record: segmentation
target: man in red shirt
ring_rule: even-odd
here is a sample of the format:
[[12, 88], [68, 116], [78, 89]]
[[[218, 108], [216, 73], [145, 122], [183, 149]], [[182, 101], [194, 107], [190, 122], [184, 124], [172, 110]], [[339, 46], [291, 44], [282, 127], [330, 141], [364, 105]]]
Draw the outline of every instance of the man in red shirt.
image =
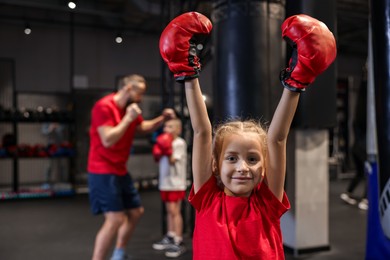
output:
[[166, 120], [176, 117], [173, 109], [165, 109], [160, 116], [150, 120], [143, 120], [142, 112], [138, 105], [141, 101], [146, 89], [146, 81], [141, 75], [130, 75], [124, 78], [123, 83], [119, 90], [104, 97], [97, 101], [92, 109], [90, 133], [90, 147], [88, 161], [88, 178], [90, 202], [93, 214], [104, 214], [104, 223], [97, 234], [92, 259], [97, 260], [105, 259], [109, 248], [116, 235], [116, 243], [114, 252], [111, 259], [116, 260], [125, 259], [125, 248], [138, 221], [144, 211], [140, 201], [140, 197], [126, 168], [126, 163], [128, 159], [133, 140], [136, 133], [148, 133], [157, 130]]

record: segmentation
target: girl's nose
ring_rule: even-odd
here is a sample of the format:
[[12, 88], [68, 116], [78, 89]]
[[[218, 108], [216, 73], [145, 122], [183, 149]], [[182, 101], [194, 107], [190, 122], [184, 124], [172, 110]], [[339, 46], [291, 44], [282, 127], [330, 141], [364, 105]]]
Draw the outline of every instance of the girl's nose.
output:
[[237, 164], [237, 171], [240, 172], [247, 172], [249, 168], [248, 169], [248, 165], [244, 160], [240, 160]]

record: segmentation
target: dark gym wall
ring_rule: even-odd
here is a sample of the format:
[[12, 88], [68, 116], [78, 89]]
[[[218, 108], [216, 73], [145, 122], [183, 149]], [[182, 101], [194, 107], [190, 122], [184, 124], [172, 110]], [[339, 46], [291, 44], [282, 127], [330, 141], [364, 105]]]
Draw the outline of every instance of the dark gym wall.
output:
[[[16, 86], [18, 90], [31, 91], [66, 92], [70, 90], [70, 31], [68, 26], [44, 24], [33, 26], [31, 35], [24, 35], [22, 26], [1, 23], [0, 28], [0, 57], [13, 59], [15, 62]], [[122, 44], [116, 44], [114, 40], [115, 32], [90, 28], [76, 27], [74, 31], [74, 74], [88, 77], [88, 87], [95, 88], [106, 88], [113, 87], [116, 76], [131, 73], [139, 73], [149, 77], [155, 78], [160, 76], [160, 57], [158, 49], [158, 36], [133, 34], [125, 36]]]

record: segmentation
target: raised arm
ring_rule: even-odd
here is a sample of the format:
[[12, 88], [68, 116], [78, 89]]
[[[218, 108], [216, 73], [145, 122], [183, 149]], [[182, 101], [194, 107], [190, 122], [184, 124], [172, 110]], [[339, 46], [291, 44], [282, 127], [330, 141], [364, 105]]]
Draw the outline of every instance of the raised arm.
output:
[[195, 194], [203, 184], [210, 178], [212, 169], [212, 128], [209, 119], [206, 107], [201, 91], [198, 79], [193, 79], [185, 82], [185, 92], [193, 130], [193, 143], [192, 164], [194, 183]]
[[286, 146], [288, 133], [297, 107], [300, 93], [304, 91], [306, 87], [314, 81], [317, 76], [327, 69], [334, 60], [336, 56], [336, 45], [334, 37], [325, 24], [312, 17], [305, 15], [297, 15], [287, 18], [282, 25], [282, 36], [293, 48], [292, 56], [289, 63], [289, 67], [283, 70], [281, 74], [281, 83], [285, 87], [281, 99], [275, 112], [268, 131], [267, 183], [270, 189], [280, 201], [283, 197], [286, 168]]
[[187, 12], [173, 19], [167, 26], [162, 33], [159, 44], [161, 56], [167, 64], [169, 68], [173, 73], [175, 78], [178, 82], [185, 82], [185, 89], [188, 107], [190, 112], [191, 122], [194, 132], [192, 163], [194, 183], [195, 194], [211, 175], [212, 145], [212, 131], [206, 108], [199, 84], [198, 78], [201, 67], [197, 53], [196, 45], [199, 43], [196, 40], [197, 36], [207, 36], [211, 31], [212, 25], [209, 19], [200, 13], [194, 12]]
[[286, 150], [287, 138], [290, 128], [298, 103], [300, 94], [297, 92], [293, 92], [284, 88], [282, 96], [276, 109], [269, 128], [268, 131], [268, 140], [267, 182], [270, 189], [279, 200], [282, 200], [283, 196], [286, 167]]

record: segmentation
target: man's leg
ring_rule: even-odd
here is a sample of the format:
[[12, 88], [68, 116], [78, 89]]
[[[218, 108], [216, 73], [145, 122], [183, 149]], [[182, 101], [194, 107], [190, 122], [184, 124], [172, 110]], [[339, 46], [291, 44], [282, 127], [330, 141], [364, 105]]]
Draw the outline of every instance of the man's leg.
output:
[[126, 216], [124, 212], [106, 212], [105, 215], [105, 220], [102, 226], [98, 232], [96, 236], [94, 250], [92, 260], [102, 260], [106, 259], [107, 254], [108, 250], [112, 243], [120, 227], [126, 221]]
[[119, 248], [125, 249], [127, 244], [129, 241], [140, 218], [143, 214], [144, 213], [144, 209], [143, 207], [139, 207], [134, 209], [126, 210], [124, 215], [126, 216], [125, 219], [119, 228], [117, 236], [116, 247], [116, 249], [121, 249]]

